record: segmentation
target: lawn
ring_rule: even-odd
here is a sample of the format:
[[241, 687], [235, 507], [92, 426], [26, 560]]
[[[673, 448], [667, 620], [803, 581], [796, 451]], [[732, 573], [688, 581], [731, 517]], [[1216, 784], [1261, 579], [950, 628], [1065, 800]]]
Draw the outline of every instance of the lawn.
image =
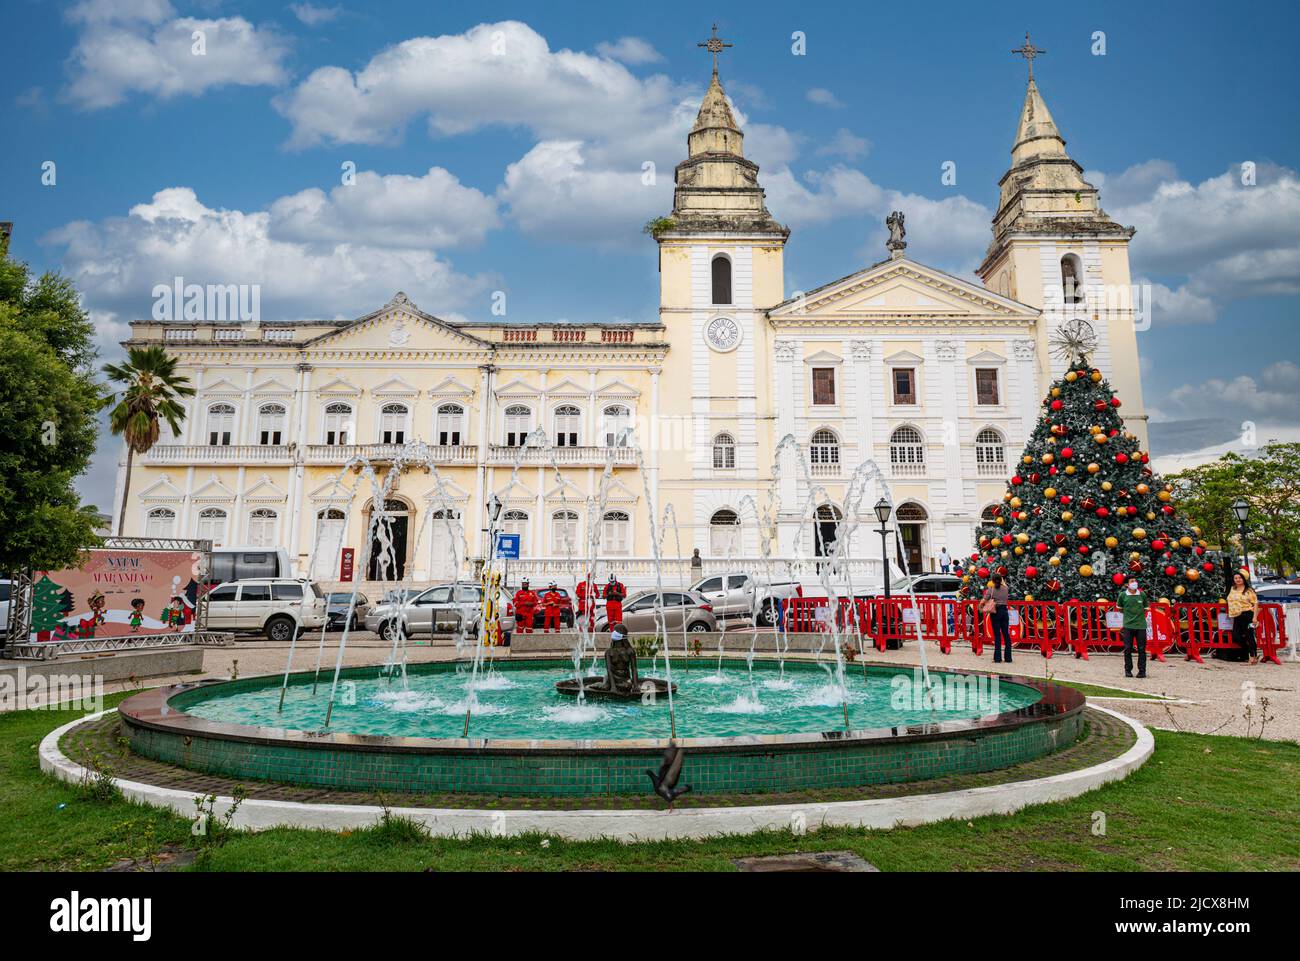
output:
[[[798, 837], [786, 831], [745, 837], [628, 845], [528, 837], [449, 840], [428, 838], [401, 820], [383, 827], [344, 834], [285, 829], [230, 836], [223, 845], [207, 847], [198, 867], [224, 871], [281, 870], [731, 870], [733, 857], [837, 849], [851, 849], [884, 870], [1299, 870], [1300, 864], [1300, 744], [1155, 731], [1156, 755], [1130, 778], [1070, 801], [1035, 807], [1018, 814], [884, 831], [830, 829]], [[194, 845], [186, 819], [114, 799], [96, 800], [83, 788], [58, 782], [40, 773], [35, 752], [43, 734], [78, 716], [71, 712], [25, 711], [0, 716], [0, 869], [102, 869], [121, 859]], [[1098, 812], [1105, 816], [1104, 834], [1094, 833]], [[111, 707], [121, 695], [105, 699]]]

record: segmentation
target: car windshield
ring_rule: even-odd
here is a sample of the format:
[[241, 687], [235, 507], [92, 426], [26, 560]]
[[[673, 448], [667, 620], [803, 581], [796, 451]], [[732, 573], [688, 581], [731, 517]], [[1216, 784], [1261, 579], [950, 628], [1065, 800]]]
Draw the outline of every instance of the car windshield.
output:
[[906, 591], [914, 579], [908, 575], [895, 579], [891, 584], [891, 590], [896, 591]]

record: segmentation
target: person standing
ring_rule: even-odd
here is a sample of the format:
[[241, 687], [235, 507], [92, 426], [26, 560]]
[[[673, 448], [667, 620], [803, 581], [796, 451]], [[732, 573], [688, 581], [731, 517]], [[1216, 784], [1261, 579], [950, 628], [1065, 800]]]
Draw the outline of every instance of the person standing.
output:
[[577, 584], [575, 589], [578, 619], [587, 618], [587, 631], [593, 631], [596, 606], [595, 602], [600, 596], [600, 587], [594, 580], [592, 573], [588, 572], [584, 579]]
[[622, 622], [622, 602], [626, 596], [626, 588], [617, 578], [615, 573], [611, 572], [603, 593], [606, 603], [606, 616], [607, 624], [613, 625]]
[[542, 598], [544, 621], [543, 630], [548, 633], [560, 631], [560, 614], [563, 598], [557, 589], [557, 585], [553, 580]]
[[1136, 578], [1129, 577], [1125, 591], [1120, 594], [1117, 605], [1123, 614], [1122, 634], [1125, 672], [1125, 677], [1133, 677], [1133, 649], [1136, 645], [1138, 658], [1138, 678], [1146, 678], [1146, 660], [1147, 656], [1146, 627], [1147, 598], [1141, 591]]
[[514, 596], [514, 603], [516, 618], [516, 633], [529, 634], [533, 632], [535, 614], [539, 600], [538, 595], [528, 587], [530, 582], [526, 579], [522, 581], [521, 588]]
[[1002, 575], [994, 573], [992, 577], [990, 586], [986, 588], [980, 604], [980, 613], [989, 615], [994, 638], [994, 663], [1001, 663], [1004, 659], [1001, 655], [1005, 643], [1005, 663], [1012, 663], [1012, 650], [1009, 629], [1009, 587], [1003, 583]]
[[948, 574], [950, 571], [952, 560], [951, 556], [945, 547], [941, 548], [940, 554], [938, 559], [941, 573]]
[[1254, 623], [1258, 608], [1257, 594], [1250, 584], [1250, 575], [1247, 569], [1243, 568], [1233, 573], [1232, 586], [1227, 598], [1228, 613], [1232, 620], [1232, 633], [1234, 643], [1248, 654], [1250, 664], [1255, 666], [1258, 662]]

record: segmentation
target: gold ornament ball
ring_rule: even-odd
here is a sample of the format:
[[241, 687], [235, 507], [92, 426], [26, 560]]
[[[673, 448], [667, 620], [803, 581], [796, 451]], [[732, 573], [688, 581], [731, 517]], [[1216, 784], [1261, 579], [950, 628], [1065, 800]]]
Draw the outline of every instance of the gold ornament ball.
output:
[[1078, 376], [1074, 371], [1071, 371], [1066, 374], [1065, 379], [1067, 382], [1072, 383], [1077, 380]]
[[1032, 455], [1027, 454], [1023, 456], [1022, 460], [1024, 464], [1030, 464], [1034, 461]]
[[1054, 459], [1054, 455], [1050, 453], [1045, 453], [1041, 459], [1044, 464], [1049, 464], [1053, 463]]
[[1096, 443], [1103, 445], [1108, 443], [1108, 437], [1103, 433], [1099, 432], [1093, 435], [1093, 438]]
[[1059, 557], [1053, 557], [1049, 559], [1049, 565], [1054, 567], [1058, 567], [1060, 565], [1061, 561]]
[[1139, 483], [1136, 488], [1137, 493], [1144, 496], [1148, 494], [1150, 490], [1149, 486], [1145, 483]]
[[1177, 596], [1181, 596], [1185, 594], [1186, 590], [1185, 586], [1181, 585], [1175, 585], [1174, 591]]
[[1100, 470], [1100, 466], [1097, 462], [1092, 462], [1088, 464], [1087, 469], [1090, 474], [1095, 474]]
[[1026, 533], [1022, 532], [1016, 535], [1016, 542], [1023, 545], [1028, 542], [1030, 536]]
[[1062, 511], [1061, 517], [1062, 521], [1069, 523], [1068, 522], [1072, 521], [1074, 515], [1072, 511]]
[[1104, 481], [1101, 485], [1101, 489], [1106, 492], [1110, 492], [1113, 488], [1112, 482], [1108, 481]]
[[1147, 521], [1153, 521], [1157, 518], [1154, 512], [1148, 511], [1145, 516]]
[[1132, 533], [1133, 538], [1140, 540], [1146, 538], [1146, 533], [1145, 529], [1139, 527], [1134, 529]]
[[1171, 499], [1171, 493], [1167, 490], [1163, 490], [1158, 493], [1158, 499], [1163, 503], [1168, 503]]
[[1065, 473], [1068, 475], [1072, 475], [1076, 473], [1076, 469], [1074, 465], [1068, 465], [1065, 469]]
[[1192, 538], [1185, 535], [1179, 538], [1179, 546], [1186, 549], [1192, 547], [1193, 543]]
[[1102, 378], [1101, 372], [1094, 371], [1091, 375], [1092, 382], [1097, 383], [1101, 382]]
[[1104, 542], [1106, 547], [1110, 549], [1117, 547], [1118, 543], [1118, 539], [1113, 536], [1108, 536]]
[[1014, 555], [1021, 556], [1024, 552], [1024, 548], [1020, 546], [1016, 546], [1014, 549]]
[[1080, 527], [1077, 532], [1077, 536], [1081, 539], [1085, 540], [1090, 537], [1090, 530], [1085, 527]]
[[1194, 582], [1198, 580], [1200, 576], [1200, 571], [1193, 569], [1188, 569], [1186, 572], [1187, 579]]
[[1092, 567], [1087, 564], [1083, 564], [1078, 570], [1079, 575], [1085, 577], [1089, 577], [1092, 575], [1093, 571]]
[[1059, 387], [1053, 387], [1051, 390], [1051, 396], [1054, 398], [1059, 398], [1061, 392]]
[[1054, 498], [1056, 495], [1056, 489], [1051, 487], [1047, 487], [1043, 493], [1045, 498], [1050, 499]]
[[995, 519], [995, 523], [999, 526], [1005, 526], [1005, 517], [999, 516]]

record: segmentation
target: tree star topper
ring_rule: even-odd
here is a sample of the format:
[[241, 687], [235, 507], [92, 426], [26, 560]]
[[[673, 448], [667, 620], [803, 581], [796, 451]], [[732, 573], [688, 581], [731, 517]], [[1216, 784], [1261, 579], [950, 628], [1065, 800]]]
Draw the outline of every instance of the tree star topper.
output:
[[1074, 318], [1064, 324], [1049, 336], [1049, 345], [1053, 355], [1071, 364], [1077, 362], [1086, 362], [1087, 356], [1095, 350], [1097, 345], [1097, 337], [1091, 325], [1081, 318]]

